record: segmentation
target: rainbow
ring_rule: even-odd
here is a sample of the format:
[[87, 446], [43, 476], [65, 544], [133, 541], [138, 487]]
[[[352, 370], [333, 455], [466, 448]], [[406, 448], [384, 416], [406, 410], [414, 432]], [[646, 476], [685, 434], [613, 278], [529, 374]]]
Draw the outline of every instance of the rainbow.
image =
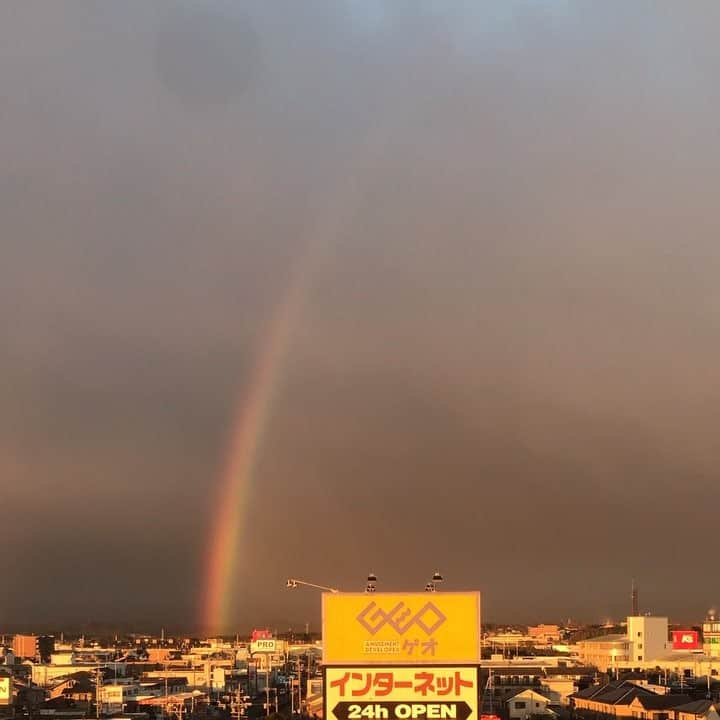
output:
[[[292, 340], [293, 332], [303, 311], [311, 283], [331, 244], [352, 220], [362, 186], [360, 168], [355, 168], [355, 172], [346, 174], [345, 181], [332, 185], [332, 195], [326, 198], [327, 211], [319, 217], [320, 224], [315, 226], [293, 271], [282, 299], [276, 307], [265, 335], [247, 386], [249, 390], [239, 403], [214, 509], [218, 512], [211, 522], [211, 534], [207, 552], [200, 625], [205, 632], [216, 634], [223, 632], [231, 621], [230, 612], [231, 585], [245, 522], [245, 515], [256, 462], [271, 415], [273, 401]], [[364, 169], [369, 170], [384, 144], [377, 141], [377, 133], [372, 133], [363, 147]]]
[[202, 627], [213, 635], [222, 631], [223, 625], [229, 615], [229, 586], [240, 542], [244, 518], [243, 513], [246, 506], [255, 464], [264, 432], [271, 414], [271, 407], [277, 384], [276, 380], [289, 346], [293, 328], [304, 298], [307, 273], [296, 272], [284, 299], [278, 306], [270, 323], [249, 381], [249, 392], [239, 405], [216, 503], [217, 513], [212, 522], [212, 532], [206, 564], [205, 593], [202, 614]]

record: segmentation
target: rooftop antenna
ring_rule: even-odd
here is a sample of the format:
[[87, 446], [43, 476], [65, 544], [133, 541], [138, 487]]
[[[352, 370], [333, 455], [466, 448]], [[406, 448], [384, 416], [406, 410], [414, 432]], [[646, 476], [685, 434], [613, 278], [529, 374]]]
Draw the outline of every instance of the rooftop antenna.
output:
[[632, 583], [631, 595], [632, 603], [632, 616], [635, 617], [639, 616], [638, 590], [633, 578]]

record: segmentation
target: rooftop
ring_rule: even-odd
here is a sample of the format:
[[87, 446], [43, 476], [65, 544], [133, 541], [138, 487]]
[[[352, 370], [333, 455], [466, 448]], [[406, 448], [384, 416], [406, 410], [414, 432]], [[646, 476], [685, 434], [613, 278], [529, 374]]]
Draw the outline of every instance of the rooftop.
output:
[[636, 698], [645, 710], [659, 710], [675, 708], [679, 705], [687, 704], [690, 700], [690, 696], [682, 695], [666, 694], [668, 695], [640, 695]]
[[625, 634], [608, 634], [604, 635], [579, 641], [578, 640], [578, 644], [591, 643], [595, 643], [622, 642], [626, 642], [629, 640]]
[[696, 715], [704, 715], [710, 707], [714, 704], [711, 700], [705, 699], [701, 699], [695, 701], [689, 702], [683, 705], [677, 705], [674, 709], [680, 712], [693, 714]]

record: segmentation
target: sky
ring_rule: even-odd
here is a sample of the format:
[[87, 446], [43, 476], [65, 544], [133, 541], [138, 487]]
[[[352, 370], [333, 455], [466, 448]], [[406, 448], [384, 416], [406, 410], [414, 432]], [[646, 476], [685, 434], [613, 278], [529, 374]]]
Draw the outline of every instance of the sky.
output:
[[720, 205], [720, 47], [717, 42], [720, 7], [714, 0], [594, 0], [277, 0], [125, 0], [121, 2], [10, 0], [0, 3], [0, 475], [2, 529], [0, 629], [58, 628], [100, 623], [145, 629], [200, 630], [207, 560], [231, 447], [279, 312], [290, 319], [263, 391], [266, 410], [243, 495], [223, 632], [319, 626], [319, 594], [311, 589], [285, 590], [287, 577], [361, 591], [368, 571], [378, 574], [378, 590], [421, 590], [435, 569], [445, 575], [445, 590], [481, 590], [485, 620], [512, 622], [618, 619], [629, 612], [631, 579], [639, 584], [641, 610], [695, 623], [720, 599], [720, 582], [713, 571], [720, 407]]

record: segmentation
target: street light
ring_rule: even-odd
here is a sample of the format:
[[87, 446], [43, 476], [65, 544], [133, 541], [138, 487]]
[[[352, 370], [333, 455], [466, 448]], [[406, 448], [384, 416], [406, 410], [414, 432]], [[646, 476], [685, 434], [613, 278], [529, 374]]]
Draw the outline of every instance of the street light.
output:
[[[290, 578], [286, 580], [286, 588], [291, 589], [296, 589], [300, 586], [309, 587], [336, 594], [340, 592], [338, 588], [318, 584], [295, 578]], [[300, 662], [298, 657], [297, 663], [298, 685], [298, 713], [301, 713], [302, 701], [302, 674]], [[310, 676], [310, 670], [311, 658], [310, 651], [307, 652], [307, 659], [308, 669], [307, 667], [308, 679]], [[291, 683], [291, 704], [293, 700], [294, 691]], [[368, 576], [368, 584], [370, 581], [370, 576]]]
[[443, 582], [443, 578], [441, 574], [436, 571], [433, 575], [430, 581], [426, 583], [425, 590], [427, 592], [436, 592], [438, 584]]
[[318, 589], [333, 593], [338, 593], [339, 589], [333, 587], [325, 586], [301, 580], [299, 579], [291, 578], [286, 580], [286, 588], [291, 589], [296, 589], [301, 585]]

